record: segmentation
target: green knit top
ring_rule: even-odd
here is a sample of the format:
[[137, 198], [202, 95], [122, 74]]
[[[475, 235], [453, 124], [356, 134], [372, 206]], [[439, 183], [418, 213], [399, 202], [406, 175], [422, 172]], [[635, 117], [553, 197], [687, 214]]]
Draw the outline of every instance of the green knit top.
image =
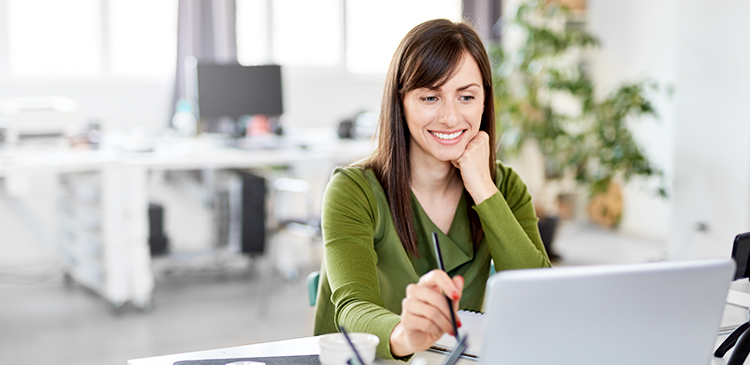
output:
[[447, 236], [426, 215], [413, 193], [411, 201], [420, 257], [416, 258], [406, 252], [397, 234], [384, 190], [371, 170], [360, 167], [336, 168], [325, 192], [322, 213], [322, 231], [325, 250], [318, 293], [314, 330], [315, 335], [337, 332], [339, 324], [343, 324], [348, 331], [373, 333], [381, 339], [376, 356], [387, 359], [393, 358], [388, 338], [400, 320], [401, 306], [408, 284], [416, 283], [422, 275], [438, 267], [431, 243], [431, 232], [438, 232], [445, 268], [450, 276], [460, 275], [466, 279], [459, 308], [481, 312], [492, 258], [497, 271], [514, 269], [551, 267], [538, 231], [537, 220], [530, 196], [525, 185], [513, 170], [498, 162], [496, 182], [499, 192], [472, 208], [478, 213], [485, 236], [474, 250], [465, 198], [460, 200]]

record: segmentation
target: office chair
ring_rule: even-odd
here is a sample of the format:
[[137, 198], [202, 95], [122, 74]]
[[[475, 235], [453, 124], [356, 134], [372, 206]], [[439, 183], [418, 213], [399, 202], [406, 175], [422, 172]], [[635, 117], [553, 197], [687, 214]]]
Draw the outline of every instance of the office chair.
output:
[[276, 220], [277, 229], [281, 229], [285, 228], [294, 227], [308, 236], [314, 236], [320, 233], [320, 225], [318, 219], [316, 218], [314, 204], [314, 197], [306, 180], [282, 177], [274, 180], [273, 185], [273, 189], [277, 205], [281, 197], [285, 195], [295, 194], [302, 197], [305, 210], [305, 215], [303, 219], [295, 219], [275, 216]]
[[[714, 352], [714, 357], [723, 358], [727, 351], [734, 347], [735, 349], [726, 365], [742, 365], [750, 354], [750, 321], [742, 324], [731, 333]], [[750, 277], [750, 232], [737, 234], [733, 243], [733, 248], [731, 256], [734, 260], [736, 264], [736, 268], [734, 280], [746, 279]], [[750, 318], [750, 308], [748, 308], [748, 315]]]
[[314, 271], [308, 275], [307, 279], [307, 283], [309, 299], [310, 306], [313, 307], [316, 305], [318, 288], [319, 287], [320, 271]]
[[[273, 223], [271, 229], [274, 235], [285, 232], [298, 237], [302, 237], [309, 240], [311, 244], [321, 237], [319, 220], [315, 212], [314, 201], [314, 195], [310, 190], [308, 182], [304, 180], [284, 177], [274, 179], [272, 184], [273, 204], [271, 215]], [[300, 267], [283, 267], [282, 269], [287, 279], [294, 280], [299, 276]], [[290, 209], [279, 209], [282, 207], [288, 207], [303, 206], [303, 213], [300, 217], [297, 212], [288, 213]]]

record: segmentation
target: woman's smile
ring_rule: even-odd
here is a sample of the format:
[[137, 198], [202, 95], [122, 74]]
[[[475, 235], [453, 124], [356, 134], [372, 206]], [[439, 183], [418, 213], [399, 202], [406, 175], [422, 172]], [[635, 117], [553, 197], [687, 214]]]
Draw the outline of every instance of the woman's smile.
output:
[[452, 145], [458, 143], [462, 138], [467, 129], [463, 129], [458, 131], [453, 132], [433, 131], [428, 131], [434, 138], [438, 142], [445, 145]]

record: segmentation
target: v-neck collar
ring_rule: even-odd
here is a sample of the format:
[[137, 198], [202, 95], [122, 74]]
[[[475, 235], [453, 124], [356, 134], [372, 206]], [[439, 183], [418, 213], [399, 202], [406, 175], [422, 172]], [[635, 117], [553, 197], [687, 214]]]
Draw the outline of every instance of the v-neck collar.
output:
[[474, 252], [469, 221], [468, 219], [465, 195], [459, 200], [448, 234], [443, 233], [426, 214], [416, 196], [411, 192], [412, 207], [420, 257], [420, 261], [425, 260], [429, 267], [422, 268], [423, 273], [438, 267], [436, 256], [433, 249], [432, 238], [432, 233], [437, 232], [446, 272], [449, 272], [474, 258]]

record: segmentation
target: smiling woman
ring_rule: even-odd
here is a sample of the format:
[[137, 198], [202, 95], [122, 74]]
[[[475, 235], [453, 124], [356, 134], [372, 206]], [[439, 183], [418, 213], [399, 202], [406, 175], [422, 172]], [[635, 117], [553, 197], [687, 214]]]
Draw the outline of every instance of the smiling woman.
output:
[[[421, 23], [405, 36], [394, 55], [387, 74], [379, 125], [379, 146], [370, 158], [352, 166], [336, 169], [325, 193], [322, 220], [325, 260], [322, 267], [315, 327], [315, 334], [335, 332], [341, 325], [352, 331], [373, 333], [381, 337], [377, 355], [384, 358], [404, 357], [427, 348], [445, 333], [453, 333], [450, 314], [458, 308], [481, 311], [492, 259], [497, 270], [545, 267], [551, 266], [537, 230], [537, 219], [526, 187], [515, 172], [495, 160], [495, 125], [491, 75], [488, 57], [479, 37], [470, 25], [439, 19]], [[445, 271], [440, 270], [429, 239], [435, 233], [441, 244]], [[453, 298], [453, 308], [449, 308], [443, 293]]]
[[[444, 161], [453, 161], [462, 155], [468, 142], [475, 137], [479, 130], [484, 104], [484, 93], [481, 86], [482, 78], [476, 62], [472, 57], [465, 55], [462, 60], [455, 75], [441, 87], [435, 88], [424, 87], [410, 91], [404, 96], [403, 101], [406, 120], [411, 136], [410, 142], [411, 164], [423, 162], [414, 159], [427, 159], [432, 158]], [[453, 148], [443, 148], [446, 146], [453, 146]]]

